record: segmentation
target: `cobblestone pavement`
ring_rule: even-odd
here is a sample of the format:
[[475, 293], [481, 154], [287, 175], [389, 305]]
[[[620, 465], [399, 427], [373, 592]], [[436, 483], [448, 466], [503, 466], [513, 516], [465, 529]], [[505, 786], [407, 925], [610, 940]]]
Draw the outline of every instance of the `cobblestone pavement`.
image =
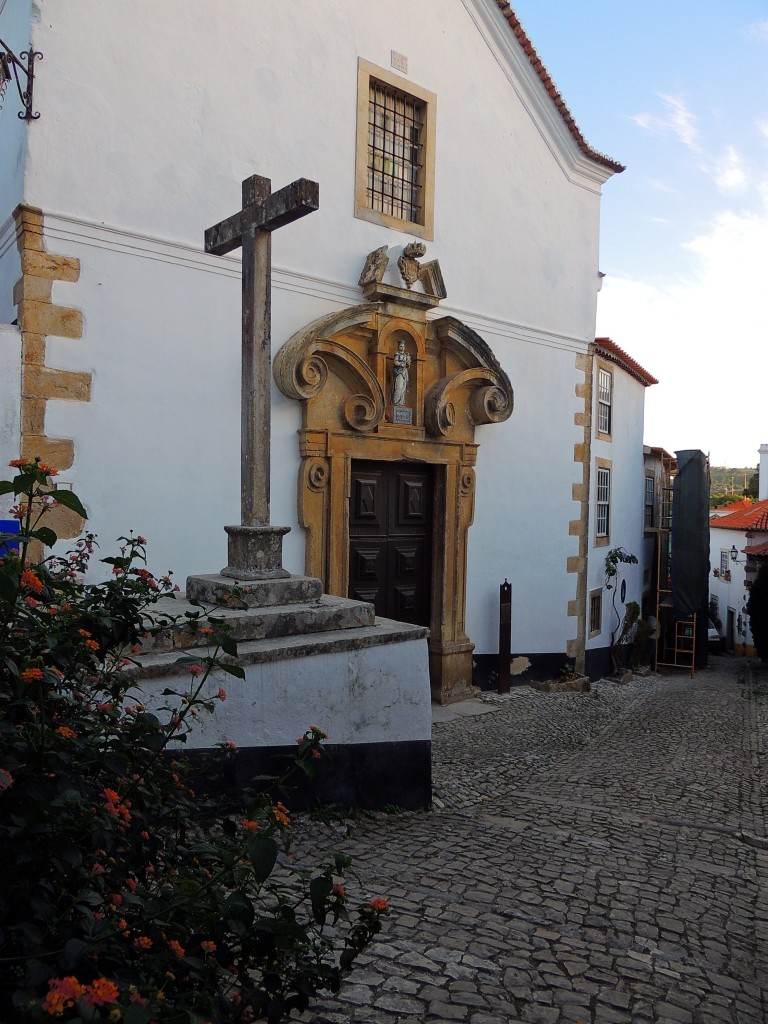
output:
[[753, 675], [748, 663], [719, 657], [693, 680], [684, 675], [638, 678], [625, 685], [601, 681], [590, 694], [540, 694], [524, 687], [503, 698], [488, 695], [489, 713], [435, 725], [433, 739], [436, 810], [310, 827], [312, 845], [350, 852], [360, 879], [359, 896], [388, 895], [393, 909], [382, 934], [360, 960], [337, 1000], [325, 1000], [298, 1020], [323, 1024], [430, 1022], [565, 1024], [603, 1022], [607, 1024], [767, 1022], [768, 902], [764, 741], [768, 709], [768, 676]]

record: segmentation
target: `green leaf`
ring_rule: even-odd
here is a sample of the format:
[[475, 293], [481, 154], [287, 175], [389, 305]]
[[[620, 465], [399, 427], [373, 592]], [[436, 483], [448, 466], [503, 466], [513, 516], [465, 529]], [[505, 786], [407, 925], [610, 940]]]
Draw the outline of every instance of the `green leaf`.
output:
[[278, 846], [273, 838], [257, 834], [248, 844], [247, 851], [253, 870], [256, 881], [260, 884], [266, 881], [273, 869], [278, 855]]
[[70, 938], [65, 944], [61, 963], [65, 970], [72, 970], [82, 958], [89, 948], [88, 944], [76, 938]]
[[221, 637], [219, 640], [220, 645], [224, 653], [234, 657], [237, 655], [237, 643], [230, 637]]
[[138, 1003], [133, 1003], [123, 1010], [123, 1014], [122, 1018], [123, 1024], [148, 1024], [151, 1019], [154, 1012], [151, 1007], [146, 1007], [142, 1006]]
[[12, 481], [0, 481], [0, 495], [10, 493], [14, 491], [14, 485]]
[[35, 474], [21, 474], [12, 482], [12, 489], [15, 495], [29, 491], [37, 483]]
[[58, 490], [54, 492], [53, 496], [58, 503], [74, 511], [84, 519], [87, 519], [87, 513], [80, 500], [74, 492], [64, 489]]
[[325, 924], [326, 914], [326, 907], [327, 901], [331, 894], [333, 887], [331, 879], [324, 875], [320, 875], [313, 878], [310, 883], [310, 896], [313, 914], [317, 922], [321, 925]]
[[[236, 890], [229, 895], [224, 903], [223, 910], [224, 916], [234, 922], [239, 922], [247, 926], [251, 925], [255, 916], [253, 906], [250, 900], [241, 892]], [[275, 857], [278, 851], [275, 848]]]
[[38, 539], [45, 545], [49, 547], [53, 546], [58, 540], [57, 534], [51, 529], [47, 527], [42, 527], [30, 532], [30, 537]]
[[241, 666], [228, 664], [223, 662], [218, 666], [231, 675], [241, 679], [245, 679], [245, 671]]

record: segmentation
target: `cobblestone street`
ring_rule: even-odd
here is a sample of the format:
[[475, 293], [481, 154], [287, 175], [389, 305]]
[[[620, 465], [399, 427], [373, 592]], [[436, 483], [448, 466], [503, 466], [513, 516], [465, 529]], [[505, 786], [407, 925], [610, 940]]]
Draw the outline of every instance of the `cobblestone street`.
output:
[[357, 964], [338, 1001], [325, 1000], [299, 1020], [337, 1024], [434, 1021], [473, 1024], [604, 1022], [608, 1024], [750, 1022], [768, 1021], [768, 926], [765, 761], [768, 679], [737, 659], [715, 658], [693, 681], [686, 675], [638, 678], [627, 684], [599, 682], [589, 694], [543, 694], [521, 687], [507, 697], [485, 695], [475, 714], [446, 721], [451, 709], [437, 709], [433, 736], [435, 811], [424, 813], [382, 815], [309, 828], [313, 844], [351, 853], [362, 887], [349, 886], [351, 896], [387, 895], [393, 908], [382, 935]]

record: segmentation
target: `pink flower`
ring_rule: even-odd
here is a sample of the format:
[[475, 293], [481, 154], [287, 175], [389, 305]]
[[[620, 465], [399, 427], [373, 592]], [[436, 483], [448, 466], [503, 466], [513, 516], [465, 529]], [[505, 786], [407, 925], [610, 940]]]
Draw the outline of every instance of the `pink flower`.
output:
[[4, 769], [0, 769], [0, 792], [3, 792], [12, 786], [14, 782], [14, 778], [10, 771]]
[[226, 692], [223, 688], [219, 688], [217, 694], [217, 698], [222, 701], [226, 700], [227, 696]]

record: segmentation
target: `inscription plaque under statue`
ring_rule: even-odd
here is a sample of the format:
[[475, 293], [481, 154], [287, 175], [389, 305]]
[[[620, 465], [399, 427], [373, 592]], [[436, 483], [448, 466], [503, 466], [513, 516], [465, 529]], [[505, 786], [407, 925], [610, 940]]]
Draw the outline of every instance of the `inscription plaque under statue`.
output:
[[395, 406], [392, 411], [392, 422], [395, 423], [412, 425], [413, 420], [413, 414], [412, 409], [400, 406]]

